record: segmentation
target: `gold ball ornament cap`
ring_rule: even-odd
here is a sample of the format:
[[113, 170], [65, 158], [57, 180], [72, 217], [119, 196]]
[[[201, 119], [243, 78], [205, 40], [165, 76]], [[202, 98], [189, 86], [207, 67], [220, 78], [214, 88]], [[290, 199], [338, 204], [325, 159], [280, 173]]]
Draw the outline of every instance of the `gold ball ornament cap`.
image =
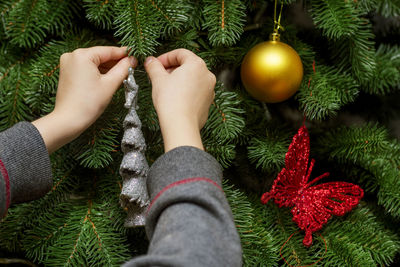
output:
[[246, 55], [241, 66], [241, 78], [244, 85], [249, 94], [259, 101], [270, 103], [276, 103], [286, 100], [295, 94], [299, 87], [303, 77], [303, 66], [300, 58], [296, 51], [290, 46], [279, 41], [279, 36], [272, 36], [271, 41], [262, 42], [253, 47]]

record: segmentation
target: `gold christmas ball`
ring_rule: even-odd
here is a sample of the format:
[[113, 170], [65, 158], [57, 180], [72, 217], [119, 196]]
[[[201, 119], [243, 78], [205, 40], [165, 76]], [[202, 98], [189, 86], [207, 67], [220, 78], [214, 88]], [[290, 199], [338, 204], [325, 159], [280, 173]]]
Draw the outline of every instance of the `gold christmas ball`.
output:
[[303, 77], [303, 68], [301, 60], [296, 51], [290, 46], [277, 40], [263, 42], [258, 44], [247, 53], [241, 65], [241, 78], [244, 85], [249, 94], [259, 101], [270, 103], [275, 103], [283, 101], [295, 94], [299, 87]]

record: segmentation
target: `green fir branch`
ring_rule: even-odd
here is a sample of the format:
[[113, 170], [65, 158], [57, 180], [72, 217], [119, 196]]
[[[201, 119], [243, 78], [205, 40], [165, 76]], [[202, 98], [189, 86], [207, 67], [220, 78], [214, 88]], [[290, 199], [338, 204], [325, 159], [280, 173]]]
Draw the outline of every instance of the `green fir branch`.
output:
[[322, 0], [312, 0], [311, 11], [312, 17], [317, 28], [322, 30], [322, 34], [329, 38], [333, 40], [337, 40], [341, 38], [350, 38], [354, 36], [357, 32], [358, 28], [356, 23], [354, 22], [358, 20], [358, 14], [353, 5], [350, 1]]
[[335, 217], [323, 230], [322, 235], [326, 238], [328, 245], [328, 251], [323, 261], [325, 266], [338, 266], [342, 265], [351, 266], [389, 266], [393, 261], [395, 256], [400, 250], [400, 241], [398, 236], [385, 227], [381, 220], [377, 216], [363, 201], [359, 206], [344, 217]]
[[147, 0], [151, 5], [151, 7], [156, 14], [158, 14], [158, 21], [164, 25], [162, 29], [162, 33], [167, 35], [171, 35], [182, 30], [191, 19], [191, 15], [193, 12], [194, 6], [192, 1], [186, 0], [171, 0], [167, 1], [159, 0]]
[[279, 172], [285, 163], [285, 156], [291, 141], [293, 134], [287, 129], [280, 127], [274, 128], [270, 127], [265, 130], [266, 133], [265, 136], [259, 137], [254, 137], [251, 139], [247, 148], [248, 150], [248, 157], [251, 162], [256, 165], [256, 168], [260, 168], [264, 171], [271, 173], [272, 172]]
[[202, 138], [207, 151], [211, 153], [220, 163], [224, 167], [229, 167], [235, 156], [235, 151], [234, 151], [237, 140], [240, 136], [245, 124], [242, 114], [245, 112], [240, 107], [240, 101], [237, 93], [223, 91], [223, 85], [218, 82], [215, 89], [216, 94], [213, 102], [210, 108], [208, 120], [201, 131]]
[[375, 12], [380, 2], [383, 2], [380, 0], [363, 0], [361, 1], [353, 1], [352, 3], [355, 7], [358, 11], [359, 10], [362, 15], [367, 15], [370, 13]]
[[375, 53], [376, 68], [373, 74], [373, 78], [367, 83], [362, 86], [362, 90], [370, 94], [384, 95], [400, 89], [400, 46], [390, 46], [381, 44]]
[[115, 0], [83, 0], [83, 6], [86, 12], [86, 18], [97, 26], [103, 29], [111, 29], [115, 18], [116, 13], [115, 6]]
[[217, 144], [231, 143], [235, 139], [239, 137], [246, 123], [241, 115], [245, 112], [239, 107], [240, 101], [237, 93], [224, 91], [222, 83], [217, 83], [215, 90], [215, 97], [210, 109], [208, 119], [204, 127], [201, 132], [203, 140], [214, 140]]
[[379, 14], [383, 15], [385, 17], [396, 17], [400, 16], [400, 1], [398, 0], [381, 0], [377, 3], [379, 3], [377, 10]]
[[197, 41], [197, 40], [199, 33], [196, 29], [188, 29], [188, 31], [182, 32], [178, 34], [173, 36], [170, 42], [167, 43], [167, 47], [166, 51], [182, 48], [190, 50], [195, 53], [196, 53], [200, 50], [200, 46]]
[[[371, 124], [366, 124], [365, 126], [356, 128], [355, 127], [349, 128], [344, 127], [328, 132], [319, 138], [317, 150], [321, 155], [327, 156], [330, 160], [338, 162], [342, 164], [351, 164], [369, 173], [375, 178], [368, 181], [376, 184], [377, 189], [379, 185], [378, 198], [378, 203], [384, 207], [393, 217], [400, 217], [400, 171], [398, 167], [400, 164], [400, 142], [389, 140], [387, 130], [383, 127]], [[364, 178], [358, 179], [360, 183], [366, 179]]]
[[47, 266], [58, 266], [62, 264], [66, 266], [74, 266], [82, 264], [93, 266], [117, 266], [126, 261], [132, 256], [127, 245], [126, 230], [123, 225], [125, 214], [119, 204], [119, 197], [121, 182], [119, 175], [110, 170], [101, 172], [102, 178], [97, 175], [101, 173], [88, 173], [93, 181], [82, 181], [79, 187], [84, 187], [84, 191], [70, 194], [70, 198], [63, 202], [59, 203], [52, 209], [46, 212], [48, 218], [31, 230], [26, 232], [27, 256]]
[[149, 4], [147, 0], [140, 0], [126, 1], [118, 0], [116, 6], [116, 10], [119, 14], [116, 18], [114, 22], [117, 28], [115, 35], [121, 39], [121, 44], [130, 48], [130, 55], [133, 55], [139, 58], [143, 58], [155, 53], [155, 47], [159, 45], [158, 38], [162, 29], [162, 25], [157, 20], [157, 14], [152, 9], [148, 7]]
[[163, 35], [169, 35], [175, 32], [183, 29], [190, 20], [189, 14], [192, 12], [192, 7], [188, 1], [180, 1], [176, 0], [170, 1], [142, 0], [127, 1], [117, 0], [116, 11], [119, 15], [115, 18], [115, 24], [117, 28], [115, 35], [121, 38], [121, 43], [130, 48], [130, 55], [133, 55], [141, 59], [156, 52], [155, 48], [160, 44], [157, 39]]
[[339, 39], [332, 47], [332, 58], [343, 71], [348, 71], [352, 73], [353, 78], [357, 80], [360, 84], [365, 84], [371, 81], [376, 67], [375, 58], [374, 35], [372, 32], [372, 24], [366, 19], [360, 18], [354, 22], [357, 23], [357, 34], [353, 35], [352, 37]]
[[30, 48], [34, 47], [42, 43], [48, 34], [54, 34], [63, 35], [73, 17], [78, 13], [78, 7], [77, 2], [73, 1], [59, 0], [52, 1], [44, 0], [24, 0], [22, 1], [17, 1], [8, 12], [8, 16], [4, 19], [6, 23], [6, 36], [11, 39], [11, 43], [18, 46]]
[[[41, 261], [44, 257], [43, 251], [48, 242], [54, 241], [49, 239], [60, 229], [57, 228], [63, 225], [63, 222], [57, 222], [53, 220], [53, 212], [58, 209], [58, 205], [67, 199], [77, 185], [78, 177], [72, 173], [75, 169], [76, 164], [69, 156], [65, 156], [66, 152], [64, 148], [51, 155], [53, 170], [53, 186], [49, 193], [42, 198], [32, 202], [14, 206], [9, 209], [9, 213], [0, 224], [0, 230], [2, 234], [0, 237], [0, 247], [8, 251], [13, 252], [23, 250], [30, 259]], [[31, 239], [26, 233], [44, 225], [48, 225], [49, 222], [51, 225], [56, 224], [52, 231], [47, 231], [48, 238], [42, 240], [35, 238]]]
[[243, 253], [243, 266], [278, 266], [278, 256], [277, 245], [271, 233], [273, 229], [262, 221], [258, 215], [258, 210], [255, 209], [247, 196], [224, 180], [223, 184], [223, 188], [226, 195], [234, 217], [234, 221], [238, 231], [241, 241]]
[[280, 208], [275, 204], [270, 202], [266, 205], [260, 204], [259, 198], [258, 198], [251, 202], [255, 208], [257, 214], [260, 221], [265, 228], [269, 228], [271, 233], [276, 255], [280, 259], [285, 258], [288, 264], [295, 266], [304, 266], [310, 264], [312, 264], [324, 256], [325, 248], [324, 242], [317, 235], [313, 234], [313, 245], [309, 248], [305, 247], [302, 242], [304, 238], [304, 232], [300, 231], [298, 226], [292, 221], [292, 215], [288, 208]]
[[21, 50], [17, 49], [6, 43], [0, 47], [0, 131], [4, 130], [21, 121], [29, 120], [33, 117], [30, 110], [25, 100], [26, 94], [26, 87], [23, 85], [29, 82], [28, 70], [31, 59], [27, 58], [28, 54], [23, 54]]
[[235, 144], [224, 144], [214, 143], [211, 141], [207, 141], [207, 140], [203, 142], [203, 143], [205, 150], [213, 156], [214, 156], [216, 160], [220, 163], [223, 168], [228, 168], [232, 163], [235, 158], [236, 155]]
[[364, 159], [365, 155], [377, 156], [377, 155], [381, 154], [390, 149], [390, 144], [387, 131], [384, 127], [380, 127], [376, 124], [369, 123], [361, 127], [343, 127], [327, 132], [319, 137], [318, 142], [319, 145], [317, 149], [324, 153], [328, 151], [329, 158], [338, 160], [340, 163], [351, 162], [356, 163]]
[[203, 11], [204, 21], [203, 28], [208, 30], [208, 39], [212, 46], [231, 46], [237, 42], [243, 32], [243, 28], [245, 20], [246, 10], [246, 6], [239, 0], [220, 0], [216, 1], [212, 0], [204, 0], [204, 7]]
[[316, 71], [308, 77], [303, 79], [300, 90], [296, 97], [300, 104], [300, 107], [304, 112], [308, 119], [315, 120], [323, 120], [329, 117], [335, 116], [340, 108], [344, 105], [355, 100], [358, 94], [358, 85], [350, 75], [342, 74], [335, 68], [322, 65], [315, 67]]

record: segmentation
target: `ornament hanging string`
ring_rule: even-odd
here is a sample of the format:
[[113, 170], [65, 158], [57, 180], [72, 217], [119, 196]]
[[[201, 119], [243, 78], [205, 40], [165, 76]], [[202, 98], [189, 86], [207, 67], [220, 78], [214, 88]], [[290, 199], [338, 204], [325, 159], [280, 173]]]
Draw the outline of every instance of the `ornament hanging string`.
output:
[[[299, 267], [306, 267], [314, 265], [319, 262], [323, 259], [327, 252], [327, 245], [326, 241], [322, 235], [321, 234], [317, 234], [320, 236], [324, 243], [325, 247], [325, 251], [324, 253], [318, 260], [311, 264], [302, 266], [296, 266]], [[293, 267], [293, 265], [290, 265], [283, 256], [282, 254], [282, 250], [283, 248], [286, 244], [292, 237], [294, 234], [299, 232], [300, 231], [295, 231], [297, 232], [292, 233], [289, 237], [284, 243], [280, 249], [280, 255], [281, 257], [288, 266]]]
[[277, 17], [277, 0], [275, 0], [274, 15], [274, 21], [273, 36], [279, 36], [279, 30], [285, 31], [283, 30], [285, 30], [283, 26], [280, 24], [282, 13], [283, 8], [283, 4], [281, 1], [281, 6], [279, 16], [277, 21], [276, 15]]

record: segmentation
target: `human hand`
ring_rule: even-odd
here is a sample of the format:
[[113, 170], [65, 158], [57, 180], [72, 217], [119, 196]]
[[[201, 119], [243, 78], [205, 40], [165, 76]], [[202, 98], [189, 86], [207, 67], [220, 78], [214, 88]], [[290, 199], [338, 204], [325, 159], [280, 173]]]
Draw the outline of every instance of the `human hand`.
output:
[[103, 112], [110, 102], [113, 95], [120, 86], [123, 80], [127, 76], [129, 66], [135, 67], [137, 63], [136, 59], [132, 57], [128, 58], [126, 47], [116, 47], [99, 46], [90, 48], [81, 48], [76, 50], [71, 53], [65, 53], [60, 58], [60, 74], [55, 106], [54, 110], [49, 114], [33, 122], [41, 134], [46, 144], [47, 150], [51, 153], [60, 147], [76, 138], [96, 120]]
[[215, 96], [214, 89], [216, 81], [215, 75], [207, 69], [206, 65], [202, 59], [190, 51], [183, 49], [177, 49], [162, 55], [157, 58], [152, 57], [146, 58], [145, 67], [152, 84], [152, 99], [159, 118], [160, 125], [163, 136], [165, 152], [182, 145], [189, 145], [204, 149], [201, 141], [200, 130], [204, 125], [207, 119], [210, 106]]

